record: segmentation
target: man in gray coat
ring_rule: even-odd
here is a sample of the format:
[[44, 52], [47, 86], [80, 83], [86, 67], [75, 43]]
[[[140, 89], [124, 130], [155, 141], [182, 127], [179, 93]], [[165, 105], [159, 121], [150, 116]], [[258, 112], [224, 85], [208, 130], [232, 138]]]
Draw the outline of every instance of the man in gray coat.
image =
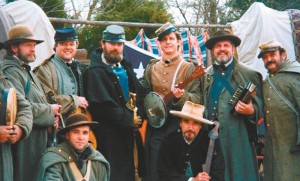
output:
[[87, 66], [81, 64], [78, 60], [74, 59], [78, 45], [79, 45], [78, 38], [74, 28], [67, 28], [63, 29], [57, 29], [54, 37], [55, 43], [54, 47], [55, 53], [50, 58], [45, 60], [41, 65], [34, 69], [34, 72], [41, 83], [42, 87], [47, 97], [49, 103], [54, 101], [61, 105], [62, 105], [61, 112], [65, 119], [69, 115], [75, 112], [79, 108], [85, 109], [88, 107], [88, 103], [83, 94], [83, 85], [82, 76], [83, 72]]
[[[225, 163], [225, 180], [249, 180], [253, 181], [258, 180], [258, 171], [255, 151], [252, 143], [256, 133], [256, 123], [262, 116], [262, 78], [259, 73], [249, 68], [245, 65], [239, 62], [234, 56], [236, 52], [236, 47], [240, 45], [241, 42], [240, 38], [234, 35], [229, 30], [219, 30], [205, 44], [207, 48], [211, 50], [214, 62], [212, 66], [208, 67], [203, 86], [202, 93], [205, 107], [207, 108], [205, 111], [205, 117], [210, 120], [219, 121], [220, 125], [219, 130], [219, 138], [216, 142], [216, 147], [220, 146], [220, 150], [219, 153], [223, 155]], [[238, 101], [233, 105], [228, 104], [233, 99], [233, 95], [239, 86], [245, 87], [250, 82], [257, 86], [255, 87], [256, 94], [250, 102], [244, 103], [242, 101]]]
[[88, 142], [90, 131], [90, 129], [97, 126], [99, 122], [90, 122], [87, 117], [83, 114], [72, 114], [67, 118], [66, 123], [67, 123], [66, 127], [60, 130], [59, 133], [65, 136], [66, 140], [62, 143], [54, 147], [50, 147], [47, 151], [43, 156], [39, 166], [36, 181], [42, 181], [61, 180], [65, 181], [78, 180], [105, 181], [109, 181], [110, 175], [110, 168], [109, 164], [102, 154], [96, 150], [92, 148]]
[[52, 126], [58, 127], [58, 117], [55, 119], [61, 106], [57, 104], [48, 104], [39, 82], [30, 69], [29, 63], [35, 61], [35, 46], [43, 41], [35, 39], [32, 33], [28, 27], [21, 25], [15, 25], [9, 30], [8, 39], [4, 44], [7, 53], [4, 57], [4, 59], [0, 61], [0, 67], [3, 72], [8, 78], [19, 93], [29, 101], [33, 115], [33, 127], [31, 132], [27, 139], [19, 141], [16, 145], [13, 146], [14, 157], [14, 180], [23, 181], [33, 180], [34, 173], [42, 154], [46, 149], [49, 138], [47, 129]]
[[258, 58], [262, 58], [265, 66], [268, 70], [269, 74], [264, 82], [263, 87], [265, 110], [266, 129], [264, 155], [264, 180], [269, 181], [294, 180], [299, 180], [300, 176], [299, 168], [300, 158], [300, 119], [299, 115], [300, 109], [300, 65], [298, 62], [287, 59], [286, 51], [281, 44], [275, 40], [271, 40], [259, 45], [260, 51]]
[[[0, 128], [0, 180], [13, 180], [13, 164], [11, 148], [12, 145], [17, 143], [21, 140], [26, 139], [29, 135], [32, 128], [32, 113], [28, 101], [26, 101], [25, 97], [17, 93], [16, 100], [18, 101], [14, 102], [15, 98], [9, 95], [16, 90], [12, 90], [12, 85], [5, 76], [1, 70], [0, 72], [0, 97], [2, 98], [0, 101], [1, 109], [0, 118], [1, 116]], [[17, 106], [16, 115], [14, 115], [14, 106]], [[5, 111], [13, 111], [11, 113]], [[5, 109], [5, 105], [7, 106]]]

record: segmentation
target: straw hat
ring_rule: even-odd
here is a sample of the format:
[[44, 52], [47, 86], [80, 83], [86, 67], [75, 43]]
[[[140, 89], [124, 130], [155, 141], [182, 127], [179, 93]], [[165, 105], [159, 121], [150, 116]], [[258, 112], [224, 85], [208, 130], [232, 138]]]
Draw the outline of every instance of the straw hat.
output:
[[189, 101], [186, 101], [181, 111], [177, 111], [171, 110], [170, 113], [176, 116], [186, 119], [191, 119], [198, 122], [206, 124], [212, 125], [215, 123], [211, 121], [204, 118], [203, 119], [203, 114], [205, 107], [202, 105], [193, 103]]

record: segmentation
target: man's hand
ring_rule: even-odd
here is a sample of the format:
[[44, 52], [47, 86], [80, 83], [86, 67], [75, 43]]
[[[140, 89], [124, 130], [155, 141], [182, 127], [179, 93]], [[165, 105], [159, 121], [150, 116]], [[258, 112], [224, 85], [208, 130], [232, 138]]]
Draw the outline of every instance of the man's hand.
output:
[[141, 117], [136, 115], [136, 110], [137, 112], [137, 108], [133, 108], [136, 109], [135, 111], [134, 109], [133, 111], [134, 111], [133, 121], [132, 122], [132, 126], [135, 128], [139, 128], [141, 126], [142, 122], [142, 121]]
[[193, 181], [208, 181], [212, 178], [205, 172], [202, 172], [198, 173], [198, 175], [191, 180]]
[[242, 101], [238, 101], [238, 102], [235, 107], [236, 112], [240, 113], [241, 114], [249, 116], [253, 115], [255, 111], [252, 103], [252, 100], [249, 100], [251, 101], [247, 104], [243, 103]]
[[13, 144], [19, 141], [21, 138], [23, 134], [23, 130], [17, 125], [13, 125], [12, 128], [13, 126], [12, 130], [15, 131], [11, 134], [9, 135], [11, 135], [10, 140], [11, 143]]
[[11, 135], [12, 134], [14, 133], [13, 126], [0, 126], [0, 143], [7, 143], [5, 142], [10, 141]]
[[78, 100], [78, 105], [80, 108], [87, 109], [88, 105], [89, 107], [88, 101], [84, 98], [86, 97], [80, 97], [79, 95]]
[[180, 89], [175, 87], [172, 91], [174, 95], [177, 99], [181, 98], [184, 94], [185, 93], [184, 89]]
[[61, 107], [61, 105], [57, 104], [51, 104], [52, 109], [54, 113], [54, 116], [59, 116], [60, 115], [59, 111]]
[[54, 125], [52, 125], [56, 128], [54, 129], [58, 129], [60, 121], [60, 116], [55, 116], [54, 123]]

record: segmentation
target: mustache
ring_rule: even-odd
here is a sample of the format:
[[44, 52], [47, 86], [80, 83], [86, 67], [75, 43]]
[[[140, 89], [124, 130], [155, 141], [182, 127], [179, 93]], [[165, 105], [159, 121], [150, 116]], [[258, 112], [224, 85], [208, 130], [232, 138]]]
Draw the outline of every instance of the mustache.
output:
[[275, 61], [272, 60], [270, 61], [266, 64], [266, 68], [267, 67], [271, 64], [275, 63], [276, 65]]
[[196, 133], [192, 130], [188, 130], [183, 133], [191, 133], [195, 134]]
[[218, 55], [222, 53], [227, 54], [228, 54], [228, 51], [224, 50], [220, 50], [218, 53]]

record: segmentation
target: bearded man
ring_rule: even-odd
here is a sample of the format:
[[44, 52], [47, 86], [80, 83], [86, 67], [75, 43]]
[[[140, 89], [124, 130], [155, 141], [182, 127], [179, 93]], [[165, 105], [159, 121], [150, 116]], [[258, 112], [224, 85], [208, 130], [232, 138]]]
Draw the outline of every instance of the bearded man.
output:
[[292, 180], [298, 180], [300, 177], [299, 169], [297, 166], [300, 162], [300, 118], [299, 114], [300, 106], [300, 93], [299, 89], [300, 83], [300, 64], [295, 60], [288, 60], [286, 51], [280, 42], [275, 40], [271, 40], [263, 43], [259, 46], [260, 50], [258, 57], [262, 59], [269, 74], [263, 84], [263, 89], [265, 105], [264, 106], [265, 110], [266, 129], [264, 153], [264, 180], [269, 181]]
[[[210, 120], [219, 121], [219, 138], [215, 144], [220, 146], [221, 155], [223, 155], [225, 163], [225, 180], [249, 180], [253, 181], [258, 180], [258, 173], [256, 155], [252, 142], [256, 135], [256, 123], [262, 116], [262, 108], [263, 104], [262, 97], [262, 78], [259, 73], [249, 68], [245, 65], [239, 62], [234, 56], [236, 52], [236, 47], [240, 45], [241, 41], [240, 38], [234, 35], [230, 31], [224, 30], [220, 30], [215, 33], [214, 37], [210, 38], [205, 44], [207, 48], [211, 50], [214, 62], [212, 66], [208, 67], [202, 90], [203, 99], [206, 108], [204, 116]], [[256, 85], [256, 94], [248, 104], [238, 101], [235, 106], [232, 106], [228, 103], [239, 86], [245, 87], [248, 82], [250, 82]], [[238, 114], [233, 114], [234, 111]]]
[[[7, 53], [4, 57], [4, 59], [0, 61], [0, 66], [3, 73], [21, 95], [26, 98], [30, 105], [33, 116], [33, 123], [31, 132], [26, 139], [22, 139], [12, 147], [14, 167], [14, 180], [21, 181], [34, 180], [33, 177], [38, 165], [39, 161], [47, 147], [49, 142], [53, 142], [48, 135], [48, 128], [53, 127], [58, 128], [58, 120], [60, 105], [56, 104], [48, 104], [40, 83], [37, 78], [32, 72], [29, 63], [34, 62], [36, 58], [35, 53], [35, 46], [44, 41], [36, 39], [30, 29], [23, 25], [15, 25], [8, 31], [8, 40], [4, 43]], [[25, 137], [26, 129], [23, 129]], [[19, 127], [16, 131], [20, 131]]]
[[[134, 131], [141, 123], [141, 118], [134, 115], [132, 111], [125, 106], [129, 100], [129, 92], [140, 94], [138, 93], [138, 81], [133, 70], [132, 66], [123, 56], [123, 51], [125, 39], [125, 34], [123, 26], [111, 25], [104, 30], [100, 48], [95, 49], [92, 53], [91, 58], [91, 64], [84, 73], [84, 91], [89, 104], [88, 110], [89, 109], [94, 120], [100, 122], [100, 126], [95, 130], [95, 135], [99, 146], [98, 149], [110, 163], [111, 169], [111, 181], [127, 180], [131, 181], [135, 179], [134, 174], [134, 161], [133, 157], [134, 139]], [[139, 97], [137, 97], [137, 102], [139, 102]]]

